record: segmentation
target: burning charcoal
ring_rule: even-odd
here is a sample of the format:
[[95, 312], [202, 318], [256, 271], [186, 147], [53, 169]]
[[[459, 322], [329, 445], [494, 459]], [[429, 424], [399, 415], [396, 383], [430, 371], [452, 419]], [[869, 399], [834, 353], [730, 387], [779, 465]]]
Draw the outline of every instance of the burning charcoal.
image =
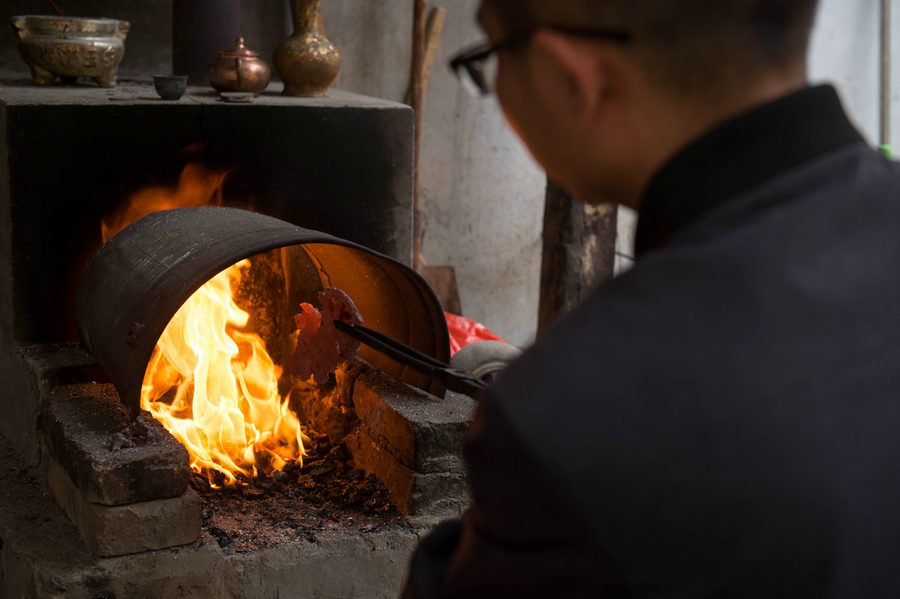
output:
[[260, 499], [266, 495], [266, 491], [264, 488], [260, 488], [253, 486], [241, 486], [240, 489], [241, 494], [244, 498], [253, 500], [254, 499]]
[[328, 473], [334, 471], [335, 467], [332, 465], [322, 465], [324, 466], [319, 466], [315, 468], [310, 469], [309, 474], [314, 477], [319, 477]]
[[201, 494], [210, 490], [210, 486], [206, 478], [195, 473], [192, 473], [189, 483], [192, 489], [196, 491]]
[[216, 527], [209, 527], [209, 531], [216, 539], [220, 547], [224, 548], [232, 544], [234, 540], [231, 535], [220, 529]]
[[338, 462], [346, 462], [349, 456], [349, 453], [344, 445], [335, 446], [328, 454], [327, 458], [333, 461]]
[[301, 304], [302, 312], [294, 316], [296, 326], [299, 331], [296, 348], [291, 358], [290, 369], [291, 374], [302, 381], [313, 380], [320, 385], [329, 380], [337, 367], [355, 356], [359, 348], [359, 341], [336, 329], [333, 324], [336, 319], [351, 324], [362, 324], [362, 317], [350, 298], [341, 290], [328, 286], [318, 294], [321, 312], [308, 303]]
[[265, 477], [270, 468], [271, 462], [271, 454], [263, 449], [258, 449], [254, 448], [255, 463], [260, 473], [261, 478]]
[[215, 485], [220, 487], [225, 486], [227, 481], [227, 477], [221, 471], [215, 470], [210, 472], [212, 480], [210, 482]]

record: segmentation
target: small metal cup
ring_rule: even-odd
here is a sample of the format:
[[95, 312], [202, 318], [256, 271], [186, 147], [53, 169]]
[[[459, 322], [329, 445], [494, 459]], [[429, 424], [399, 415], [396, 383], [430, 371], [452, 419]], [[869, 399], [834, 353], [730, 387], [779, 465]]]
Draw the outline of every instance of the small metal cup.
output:
[[178, 100], [183, 96], [186, 90], [188, 75], [170, 75], [154, 74], [153, 78], [155, 90], [162, 99], [167, 100]]

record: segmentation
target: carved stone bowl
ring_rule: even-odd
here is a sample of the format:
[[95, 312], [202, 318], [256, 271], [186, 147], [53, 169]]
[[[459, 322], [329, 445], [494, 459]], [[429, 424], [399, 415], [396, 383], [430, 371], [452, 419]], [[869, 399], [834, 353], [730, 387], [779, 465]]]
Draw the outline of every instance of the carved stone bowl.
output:
[[50, 85], [58, 76], [66, 83], [74, 83], [78, 77], [89, 77], [102, 87], [115, 87], [117, 80], [117, 68], [124, 55], [124, 42], [131, 25], [126, 21], [102, 18], [87, 18], [33, 15], [12, 16], [12, 26], [17, 37], [19, 51], [30, 67], [34, 81], [39, 85]]

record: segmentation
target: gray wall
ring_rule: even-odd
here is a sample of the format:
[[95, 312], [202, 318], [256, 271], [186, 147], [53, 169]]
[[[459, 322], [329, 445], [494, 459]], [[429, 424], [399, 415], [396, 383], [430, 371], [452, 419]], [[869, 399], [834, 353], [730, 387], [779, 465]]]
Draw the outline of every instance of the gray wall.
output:
[[[464, 314], [481, 321], [514, 343], [527, 343], [536, 327], [544, 180], [542, 174], [506, 126], [494, 99], [472, 99], [461, 90], [445, 67], [447, 57], [462, 46], [482, 39], [473, 19], [478, 0], [455, 0], [442, 3], [450, 11], [425, 102], [421, 178], [421, 203], [425, 226], [423, 253], [430, 264], [456, 266]], [[323, 0], [325, 31], [343, 54], [343, 67], [338, 82], [343, 89], [402, 102], [405, 95], [409, 74], [412, 0]], [[875, 0], [823, 0], [809, 63], [814, 81], [834, 80], [853, 117], [871, 142], [877, 142], [879, 125], [879, 2]], [[121, 72], [144, 75], [167, 68], [171, 57], [171, 0], [56, 0], [65, 10], [85, 15], [124, 18], [134, 23]], [[244, 33], [248, 44], [267, 59], [288, 30], [286, 0], [244, 0]], [[4, 0], [0, 16], [52, 10], [47, 0]], [[0, 68], [25, 68], [16, 54], [8, 28], [0, 27]], [[900, 140], [900, 96], [893, 94], [894, 117], [891, 122], [895, 140]], [[895, 38], [900, 38], [900, 9], [894, 11]], [[623, 224], [623, 239], [629, 225]], [[900, 39], [893, 46], [900, 50]]]
[[[481, 41], [483, 36], [474, 23], [478, 0], [456, 0], [437, 4], [448, 9], [447, 20], [425, 98], [420, 203], [424, 223], [423, 254], [429, 264], [455, 266], [463, 311], [515, 344], [528, 343], [536, 327], [545, 178], [507, 126], [494, 98], [473, 98], [461, 88], [445, 64], [461, 47]], [[409, 80], [412, 9], [412, 0], [325, 0], [323, 7], [326, 31], [343, 53], [343, 67], [338, 82], [343, 89], [403, 101]]]

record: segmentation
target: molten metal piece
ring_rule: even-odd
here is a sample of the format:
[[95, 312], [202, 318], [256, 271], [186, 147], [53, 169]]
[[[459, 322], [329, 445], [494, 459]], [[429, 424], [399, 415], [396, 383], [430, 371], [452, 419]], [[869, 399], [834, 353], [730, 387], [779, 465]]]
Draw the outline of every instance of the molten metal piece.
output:
[[335, 328], [334, 320], [356, 325], [362, 324], [363, 320], [358, 310], [348, 295], [337, 288], [327, 287], [317, 294], [322, 307], [321, 312], [306, 302], [300, 305], [303, 311], [293, 317], [299, 330], [296, 348], [292, 356], [290, 366], [292, 375], [303, 380], [313, 379], [317, 384], [325, 383], [338, 366], [356, 356], [360, 345], [359, 341]]

